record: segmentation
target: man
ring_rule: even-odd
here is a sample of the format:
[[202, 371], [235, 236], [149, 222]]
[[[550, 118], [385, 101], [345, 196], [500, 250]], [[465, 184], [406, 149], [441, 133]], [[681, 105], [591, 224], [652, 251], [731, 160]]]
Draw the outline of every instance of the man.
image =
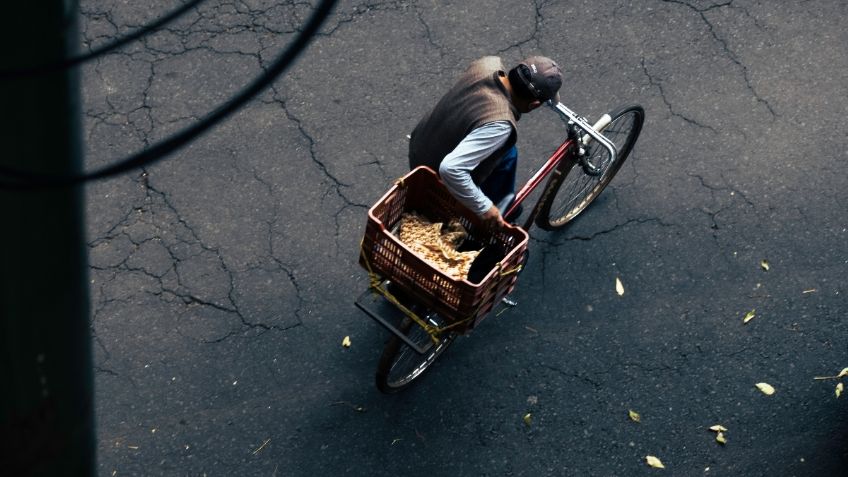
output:
[[506, 73], [501, 58], [490, 56], [472, 62], [455, 83], [430, 112], [422, 118], [411, 134], [409, 153], [410, 168], [425, 165], [436, 170], [450, 192], [462, 203], [481, 217], [487, 226], [498, 227], [505, 223], [497, 204], [506, 208], [514, 195], [517, 159], [516, 141], [517, 137], [516, 124], [522, 113], [529, 113], [548, 100], [559, 101], [558, 91], [562, 83], [560, 67], [550, 59], [540, 56], [530, 56]]

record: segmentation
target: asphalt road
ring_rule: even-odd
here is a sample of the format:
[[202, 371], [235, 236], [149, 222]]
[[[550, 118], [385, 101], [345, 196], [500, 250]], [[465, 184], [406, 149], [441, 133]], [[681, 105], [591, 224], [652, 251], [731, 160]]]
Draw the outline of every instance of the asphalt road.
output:
[[[848, 397], [836, 398], [834, 375], [848, 365], [846, 308], [848, 127], [843, 120], [848, 103], [848, 4], [841, 1], [568, 1], [423, 0], [417, 1], [343, 1], [298, 64], [261, 97], [189, 147], [152, 168], [88, 186], [87, 205], [100, 475], [283, 476], [337, 475], [402, 476], [805, 476], [840, 475], [848, 463]], [[373, 375], [386, 333], [352, 306], [368, 280], [356, 262], [367, 209], [406, 168], [407, 133], [469, 60], [493, 53], [511, 63], [540, 52], [564, 64], [563, 103], [591, 119], [623, 103], [642, 103], [648, 119], [635, 150], [610, 188], [575, 225], [557, 234], [532, 229], [531, 258], [514, 295], [520, 306], [488, 319], [472, 335], [460, 338], [418, 386], [398, 396], [383, 396], [374, 388]], [[159, 140], [195, 121], [243, 86], [284, 47], [310, 12], [310, 2], [208, 1], [174, 25], [82, 69], [88, 167], [100, 166]], [[102, 45], [177, 6], [175, 1], [83, 0], [81, 7], [84, 46]], [[525, 177], [561, 142], [562, 126], [552, 112], [539, 110], [520, 121], [520, 174]], [[727, 427], [725, 446], [707, 429], [717, 423]], [[666, 470], [649, 468], [646, 455], [660, 457]], [[754, 386], [769, 382], [777, 391], [768, 397]], [[616, 277], [624, 284], [624, 296], [615, 293]], [[628, 419], [630, 409], [641, 415], [639, 424]]]

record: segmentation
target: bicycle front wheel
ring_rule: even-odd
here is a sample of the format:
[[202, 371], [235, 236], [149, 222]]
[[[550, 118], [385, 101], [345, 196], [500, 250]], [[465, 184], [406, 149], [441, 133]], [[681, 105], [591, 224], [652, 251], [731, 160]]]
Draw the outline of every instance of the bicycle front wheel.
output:
[[644, 120], [644, 111], [641, 106], [633, 105], [620, 108], [610, 113], [611, 120], [600, 132], [616, 146], [618, 159], [613, 163], [607, 150], [596, 141], [592, 141], [587, 145], [585, 158], [600, 172], [596, 175], [590, 175], [584, 172], [581, 166], [573, 162], [563, 162], [558, 173], [552, 176], [547, 187], [549, 191], [547, 200], [543, 203], [536, 221], [537, 225], [546, 230], [556, 230], [562, 228], [573, 220], [593, 201], [597, 198], [619, 170], [631, 151], [640, 133]]
[[[426, 352], [422, 355], [410, 347], [396, 335], [392, 335], [386, 345], [379, 362], [376, 374], [376, 386], [382, 393], [395, 393], [405, 388], [415, 382], [451, 344], [456, 337], [456, 333], [450, 332], [443, 332], [438, 344], [434, 343], [427, 332], [408, 317], [404, 317], [398, 329], [417, 346], [426, 348]], [[434, 313], [430, 313], [423, 318], [434, 326], [443, 326], [439, 317]]]

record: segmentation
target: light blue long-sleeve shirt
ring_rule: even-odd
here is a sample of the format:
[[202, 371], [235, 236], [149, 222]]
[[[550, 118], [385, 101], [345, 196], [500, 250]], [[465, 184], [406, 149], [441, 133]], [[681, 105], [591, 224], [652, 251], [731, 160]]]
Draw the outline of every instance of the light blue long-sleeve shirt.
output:
[[473, 181], [471, 174], [473, 170], [507, 142], [512, 132], [512, 125], [507, 121], [495, 121], [483, 125], [471, 131], [440, 164], [439, 175], [451, 193], [464, 205], [477, 214], [481, 216], [491, 208], [493, 203]]

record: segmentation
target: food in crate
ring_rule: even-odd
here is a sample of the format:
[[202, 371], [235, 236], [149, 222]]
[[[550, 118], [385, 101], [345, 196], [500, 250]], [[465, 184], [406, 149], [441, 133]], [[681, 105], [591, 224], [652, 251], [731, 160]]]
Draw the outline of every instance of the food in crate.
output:
[[456, 218], [452, 219], [446, 223], [438, 222], [431, 222], [421, 215], [415, 212], [404, 212], [400, 220], [398, 235], [401, 241], [415, 253], [426, 261], [454, 279], [461, 280], [466, 279], [472, 264], [480, 252], [479, 250], [463, 251], [458, 250], [468, 236], [467, 232]]

